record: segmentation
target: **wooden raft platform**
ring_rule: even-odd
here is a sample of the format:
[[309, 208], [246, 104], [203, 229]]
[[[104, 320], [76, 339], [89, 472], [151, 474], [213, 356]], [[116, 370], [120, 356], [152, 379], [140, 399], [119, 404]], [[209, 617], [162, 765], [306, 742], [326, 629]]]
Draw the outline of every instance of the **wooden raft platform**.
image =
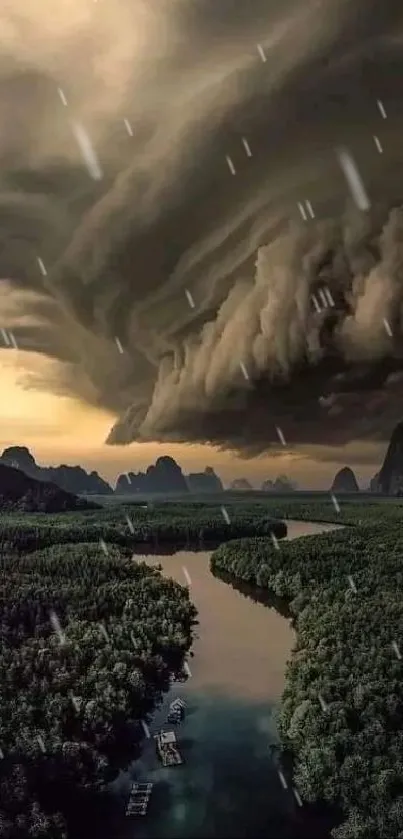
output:
[[160, 731], [155, 737], [158, 756], [159, 756], [164, 767], [179, 765], [183, 764], [183, 760], [178, 747], [175, 733], [172, 731]]
[[143, 816], [146, 814], [153, 787], [153, 783], [133, 783], [131, 789], [128, 803], [126, 809], [126, 816], [139, 815]]

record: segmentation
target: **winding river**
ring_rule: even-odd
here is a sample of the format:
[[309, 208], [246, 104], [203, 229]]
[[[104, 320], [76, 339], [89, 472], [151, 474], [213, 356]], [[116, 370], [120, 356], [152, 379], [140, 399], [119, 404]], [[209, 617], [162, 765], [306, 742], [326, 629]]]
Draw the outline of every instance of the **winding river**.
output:
[[[114, 830], [114, 839], [229, 839], [245, 839], [250, 836], [268, 839], [325, 839], [327, 830], [321, 817], [299, 806], [293, 793], [290, 780], [286, 778], [287, 789], [280, 780], [277, 760], [270, 747], [277, 743], [274, 715], [284, 687], [285, 666], [296, 637], [289, 621], [274, 609], [261, 602], [244, 586], [242, 592], [212, 575], [209, 569], [209, 553], [183, 551], [171, 556], [148, 556], [143, 558], [152, 565], [162, 565], [163, 574], [190, 586], [192, 599], [199, 612], [199, 626], [190, 663], [192, 675], [185, 684], [175, 685], [164, 705], [153, 718], [151, 736], [166, 722], [167, 704], [179, 694], [187, 702], [187, 714], [177, 733], [185, 763], [182, 767], [163, 769], [157, 761], [153, 738], [145, 742], [142, 758], [115, 781], [115, 791], [122, 799], [122, 808], [133, 780], [155, 782], [147, 816], [133, 819], [122, 817]], [[337, 525], [308, 522], [288, 521], [288, 540], [336, 529]]]

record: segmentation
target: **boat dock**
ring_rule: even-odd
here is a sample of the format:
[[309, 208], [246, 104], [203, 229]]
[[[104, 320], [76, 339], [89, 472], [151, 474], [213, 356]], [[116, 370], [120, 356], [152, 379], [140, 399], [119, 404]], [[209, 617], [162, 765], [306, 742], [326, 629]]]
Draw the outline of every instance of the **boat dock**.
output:
[[159, 734], [155, 735], [156, 745], [158, 754], [164, 767], [179, 765], [183, 764], [183, 760], [178, 747], [175, 733], [172, 731], [160, 731]]
[[146, 814], [153, 787], [153, 783], [133, 783], [131, 789], [128, 803], [126, 809], [126, 816], [139, 815], [143, 816]]

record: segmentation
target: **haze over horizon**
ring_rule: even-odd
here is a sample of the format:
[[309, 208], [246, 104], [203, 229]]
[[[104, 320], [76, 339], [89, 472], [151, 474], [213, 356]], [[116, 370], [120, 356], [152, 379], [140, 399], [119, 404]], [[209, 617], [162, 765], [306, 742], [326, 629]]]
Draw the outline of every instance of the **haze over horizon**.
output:
[[[40, 464], [80, 463], [113, 481], [120, 472], [139, 470], [163, 453], [173, 456], [186, 472], [212, 465], [226, 482], [243, 475], [256, 484], [285, 472], [302, 487], [328, 489], [338, 467], [349, 465], [364, 486], [379, 468], [393, 427], [403, 416], [402, 283], [403, 230], [401, 144], [403, 113], [399, 76], [403, 7], [394, 0], [386, 7], [378, 0], [252, 0], [247, 4], [224, 0], [115, 0], [114, 4], [59, 0], [58, 15], [51, 18], [45, 0], [11, 0], [0, 10], [0, 94], [2, 126], [0, 137], [0, 327], [4, 330], [0, 372], [0, 446], [27, 445]], [[358, 165], [367, 197], [365, 211], [354, 204], [338, 161], [340, 146], [346, 147]], [[277, 426], [284, 432], [286, 448], [278, 441]]]
[[[68, 398], [25, 390], [19, 385], [14, 368], [2, 366], [0, 370], [0, 392], [8, 394], [0, 410], [0, 453], [9, 446], [24, 445], [28, 447], [39, 465], [57, 466], [61, 464], [79, 465], [88, 470], [94, 470], [114, 485], [119, 474], [129, 471], [141, 471], [163, 454], [173, 456], [185, 472], [200, 471], [210, 464], [226, 484], [239, 477], [245, 477], [258, 487], [265, 479], [274, 479], [280, 474], [285, 474], [298, 483], [300, 488], [329, 490], [336, 471], [344, 465], [352, 466], [360, 486], [365, 487], [378, 469], [384, 455], [385, 446], [354, 445], [339, 449], [324, 448], [322, 461], [310, 457], [308, 452], [278, 452], [277, 457], [271, 454], [246, 461], [228, 452], [220, 452], [208, 446], [191, 446], [162, 444], [134, 443], [127, 447], [106, 446], [104, 442], [105, 433], [110, 426], [110, 416]], [[19, 356], [17, 351], [9, 351], [8, 360], [14, 353], [16, 362]]]
[[[365, 487], [378, 469], [384, 456], [386, 444], [354, 444], [344, 447], [325, 447], [315, 450], [314, 458], [303, 446], [297, 451], [285, 451], [281, 448], [260, 457], [245, 460], [229, 452], [219, 451], [207, 445], [178, 445], [143, 443], [133, 443], [126, 447], [107, 446], [104, 441], [111, 423], [111, 415], [72, 398], [26, 389], [20, 383], [22, 353], [11, 349], [0, 367], [0, 393], [7, 395], [0, 407], [0, 453], [9, 446], [19, 445], [28, 447], [40, 466], [79, 465], [90, 471], [95, 470], [110, 483], [114, 484], [119, 474], [129, 471], [141, 471], [163, 454], [173, 457], [186, 472], [203, 470], [206, 465], [212, 466], [226, 484], [239, 477], [246, 477], [254, 486], [260, 486], [263, 481], [284, 474], [297, 482], [300, 488], [329, 490], [336, 471], [346, 464], [352, 468], [361, 487]], [[32, 364], [39, 364], [36, 357]]]

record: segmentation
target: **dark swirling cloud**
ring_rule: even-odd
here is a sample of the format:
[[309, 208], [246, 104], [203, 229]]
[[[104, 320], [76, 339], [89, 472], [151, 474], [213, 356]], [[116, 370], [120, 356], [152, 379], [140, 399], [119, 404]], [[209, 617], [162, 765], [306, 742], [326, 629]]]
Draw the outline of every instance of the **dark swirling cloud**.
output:
[[[401, 73], [402, 69], [403, 6], [378, 0], [249, 0], [249, 4], [226, 0], [127, 0], [88, 7], [80, 0], [61, 6], [59, 19], [44, 27], [48, 8], [27, 9], [21, 0], [4, 11], [0, 95], [4, 125], [0, 143], [0, 224], [2, 288], [0, 314], [3, 327], [13, 330], [19, 347], [53, 358], [52, 378], [29, 374], [28, 385], [75, 395], [116, 414], [108, 443], [123, 444], [138, 441], [208, 442], [252, 456], [278, 443], [278, 426], [289, 444], [343, 445], [357, 438], [383, 441], [403, 412], [403, 194]], [[346, 146], [355, 159], [372, 205], [366, 213], [354, 207], [335, 150]], [[72, 123], [84, 123], [102, 165], [103, 181], [91, 181], [75, 143]], [[297, 204], [308, 200], [315, 218], [301, 219]], [[60, 102], [57, 87], [63, 90], [69, 104]], [[134, 136], [127, 134], [123, 120], [130, 121]], [[383, 118], [376, 101], [382, 101], [387, 118]], [[45, 277], [39, 268], [38, 256], [47, 268]], [[245, 138], [253, 156], [246, 155]]]

